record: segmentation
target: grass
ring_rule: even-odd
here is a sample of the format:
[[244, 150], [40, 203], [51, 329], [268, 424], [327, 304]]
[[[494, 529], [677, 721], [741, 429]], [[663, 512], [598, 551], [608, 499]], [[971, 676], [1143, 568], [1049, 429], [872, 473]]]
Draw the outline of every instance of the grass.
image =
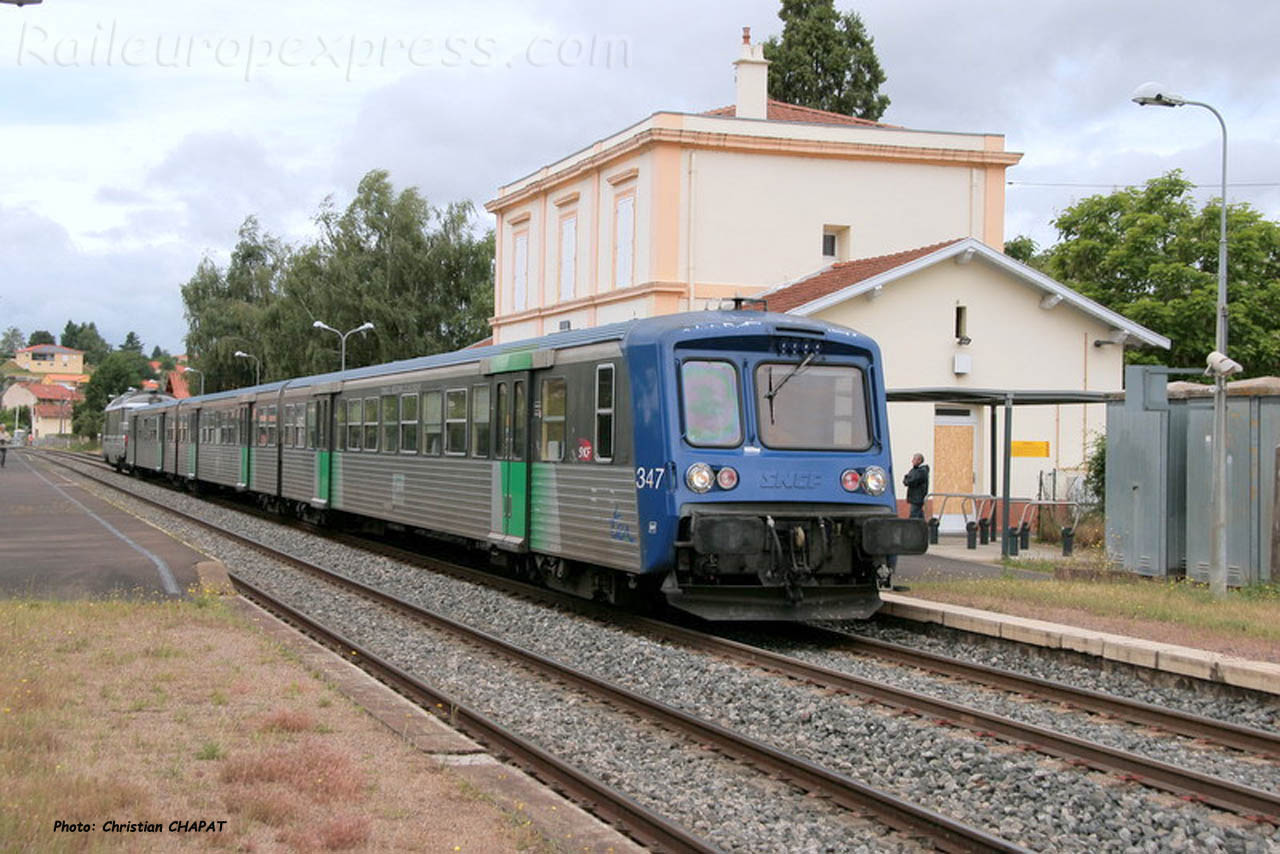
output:
[[1280, 660], [1280, 585], [1262, 585], [1231, 591], [1225, 599], [1216, 600], [1205, 585], [1184, 581], [1087, 581], [1003, 577], [942, 582], [920, 580], [911, 584], [911, 594], [976, 607], [1077, 624], [1093, 621], [1095, 627], [1193, 646], [1200, 646], [1266, 660]]
[[[318, 680], [292, 656], [233, 614], [220, 597], [198, 593], [195, 600], [169, 602], [0, 600], [0, 830], [0, 851], [68, 852], [202, 850], [361, 851], [420, 850], [424, 838], [466, 841], [466, 850], [513, 850], [531, 838], [488, 804], [469, 806], [456, 781]], [[52, 833], [55, 819], [100, 823], [106, 819], [160, 822], [193, 817], [228, 820], [223, 832], [181, 838], [167, 834]]]

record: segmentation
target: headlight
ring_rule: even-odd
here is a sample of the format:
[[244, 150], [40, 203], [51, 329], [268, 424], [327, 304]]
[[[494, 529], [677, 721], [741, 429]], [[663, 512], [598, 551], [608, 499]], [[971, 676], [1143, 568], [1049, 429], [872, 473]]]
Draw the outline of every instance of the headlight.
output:
[[719, 470], [716, 477], [716, 482], [721, 489], [726, 490], [732, 490], [738, 484], [739, 478], [738, 474], [734, 468], [726, 466]]
[[877, 466], [870, 466], [865, 469], [862, 479], [863, 488], [867, 494], [875, 496], [883, 494], [886, 488], [887, 482], [887, 476], [884, 470]]
[[709, 491], [715, 481], [715, 476], [711, 467], [704, 463], [694, 463], [686, 470], [686, 485], [693, 491], [699, 493], [705, 493]]
[[854, 492], [858, 490], [861, 483], [862, 478], [858, 471], [854, 469], [846, 469], [841, 475], [841, 484], [844, 489], [849, 492]]

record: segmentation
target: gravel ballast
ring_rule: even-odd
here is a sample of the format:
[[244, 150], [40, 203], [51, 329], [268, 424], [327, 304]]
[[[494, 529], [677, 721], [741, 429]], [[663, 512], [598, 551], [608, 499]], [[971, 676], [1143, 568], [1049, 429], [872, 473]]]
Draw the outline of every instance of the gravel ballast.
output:
[[[182, 509], [199, 507], [201, 517], [256, 537], [525, 646], [747, 734], [1037, 850], [1106, 851], [1191, 850], [1280, 851], [1280, 837], [1274, 827], [1255, 824], [972, 735], [826, 693], [790, 681], [401, 564], [213, 506], [162, 489], [163, 500]], [[721, 767], [707, 772], [717, 784], [709, 787], [705, 775], [658, 782], [652, 752], [636, 754], [633, 744], [662, 744], [650, 728], [623, 743], [599, 742], [591, 722], [563, 720], [555, 699], [536, 694], [549, 689], [534, 680], [527, 693], [521, 686], [512, 715], [525, 711], [531, 737], [560, 752], [584, 745], [582, 755], [617, 757], [601, 767], [601, 777], [626, 781], [625, 790], [661, 792], [662, 810], [697, 829], [733, 826], [735, 834], [755, 820], [770, 834], [768, 843], [753, 830], [737, 842], [713, 840], [734, 849], [759, 843], [772, 850], [785, 837], [785, 850], [849, 850], [847, 816], [809, 815], [795, 823], [791, 797], [781, 816], [735, 812], [736, 774]], [[789, 653], [838, 669], [1007, 715], [1261, 788], [1276, 789], [1275, 764], [1077, 713], [883, 663], [814, 649], [790, 649]], [[1089, 671], [1089, 686], [1238, 722], [1275, 724], [1274, 710], [1249, 708], [1245, 699], [1153, 687], [1136, 678], [1127, 686], [1098, 685], [1099, 672]], [[398, 630], [382, 641], [415, 667], [446, 664], [431, 680], [459, 687], [460, 699], [481, 706], [494, 702], [482, 676], [466, 676], [477, 654], [432, 655], [429, 643]], [[292, 572], [180, 521], [163, 525], [263, 584], [283, 585]], [[346, 615], [360, 610], [354, 604], [333, 617], [356, 620], [361, 637], [380, 637], [384, 620]], [[1064, 682], [1078, 677], [1044, 659], [1035, 659], [1035, 675]], [[498, 667], [493, 685], [511, 686], [510, 667]], [[975, 660], [1004, 667], [983, 647]], [[129, 481], [130, 487], [149, 492], [159, 488]], [[331, 593], [298, 594], [316, 597], [318, 608]], [[1106, 673], [1107, 681], [1124, 682], [1122, 674]], [[686, 751], [665, 747], [658, 754], [682, 754]], [[804, 827], [824, 828], [803, 836]], [[610, 740], [620, 731], [610, 724]]]

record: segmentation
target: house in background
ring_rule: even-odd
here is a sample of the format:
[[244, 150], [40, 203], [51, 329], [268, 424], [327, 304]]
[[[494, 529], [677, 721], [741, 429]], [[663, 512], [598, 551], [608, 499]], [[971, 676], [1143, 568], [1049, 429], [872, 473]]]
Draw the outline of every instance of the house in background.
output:
[[71, 433], [72, 411], [75, 404], [83, 400], [83, 394], [60, 384], [40, 382], [18, 382], [10, 386], [0, 398], [0, 406], [7, 409], [25, 408], [30, 410], [32, 428], [31, 437], [35, 439]]
[[52, 344], [41, 344], [22, 348], [16, 351], [14, 360], [24, 371], [41, 376], [60, 375], [66, 377], [85, 377], [83, 351]]
[[[725, 297], [766, 297], [770, 309], [812, 315], [857, 329], [876, 338], [883, 351], [889, 388], [1121, 390], [1125, 342], [1167, 347], [1170, 342], [1003, 255], [1006, 170], [1020, 160], [999, 135], [909, 129], [778, 102], [767, 97], [767, 62], [744, 30], [733, 105], [698, 114], [660, 112], [501, 188], [485, 208], [496, 216], [494, 342], [503, 343], [557, 331], [718, 305]], [[894, 467], [899, 479], [917, 450], [935, 467], [934, 491], [991, 493], [987, 440], [1001, 425], [984, 422], [977, 407], [959, 403], [894, 404], [890, 413]], [[1037, 455], [1017, 458], [1012, 468], [1015, 495], [1036, 496], [1041, 472], [1080, 471], [1089, 437], [1106, 423], [1101, 406], [1074, 405], [1030, 408], [1014, 417], [1014, 438]]]

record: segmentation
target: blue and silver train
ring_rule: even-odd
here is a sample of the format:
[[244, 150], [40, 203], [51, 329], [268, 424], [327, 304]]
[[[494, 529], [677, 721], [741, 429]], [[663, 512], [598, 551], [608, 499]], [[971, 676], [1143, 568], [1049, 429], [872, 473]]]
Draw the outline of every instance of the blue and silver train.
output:
[[851, 329], [808, 319], [756, 311], [734, 310], [675, 314], [176, 400], [163, 398], [117, 414], [119, 440], [104, 443], [104, 456], [118, 467], [165, 474], [175, 480], [254, 493], [264, 505], [323, 521], [339, 514], [468, 542], [488, 549], [498, 563], [551, 587], [602, 600], [660, 599], [676, 609], [716, 620], [785, 620], [868, 617], [878, 609], [891, 555], [923, 553], [928, 539], [924, 521], [896, 518], [883, 374], [877, 344]]

